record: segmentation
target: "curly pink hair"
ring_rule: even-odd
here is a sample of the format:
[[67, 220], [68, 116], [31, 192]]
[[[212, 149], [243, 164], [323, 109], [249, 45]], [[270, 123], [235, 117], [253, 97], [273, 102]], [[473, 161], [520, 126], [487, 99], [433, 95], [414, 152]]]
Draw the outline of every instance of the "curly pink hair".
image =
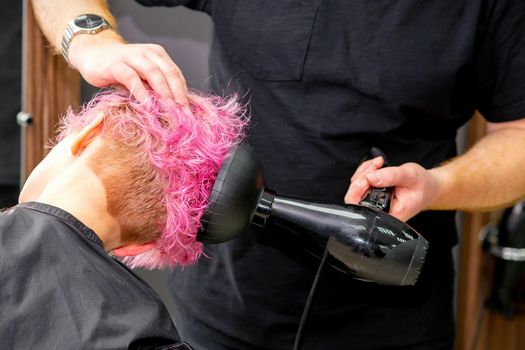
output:
[[[159, 268], [194, 263], [202, 253], [202, 243], [196, 241], [196, 235], [201, 226], [200, 220], [208, 204], [208, 198], [220, 167], [229, 150], [243, 140], [247, 120], [243, 108], [235, 98], [222, 98], [193, 92], [189, 94], [190, 106], [187, 108], [153, 94], [145, 101], [138, 101], [126, 92], [109, 89], [100, 92], [77, 113], [69, 109], [60, 126], [59, 139], [81, 129], [102, 112], [105, 116], [102, 133], [104, 139], [118, 144], [116, 154], [106, 151], [96, 163], [95, 172], [100, 172], [108, 194], [108, 205], [125, 231], [137, 231], [128, 239], [146, 241], [154, 239], [155, 248], [133, 257], [127, 257], [122, 260], [131, 267]], [[114, 162], [124, 164], [115, 171], [109, 170]], [[155, 226], [153, 235], [145, 233], [151, 226]], [[113, 186], [119, 187], [115, 192], [108, 191]], [[130, 178], [131, 182], [126, 185], [125, 178]], [[132, 206], [128, 205], [130, 201], [136, 202]]]

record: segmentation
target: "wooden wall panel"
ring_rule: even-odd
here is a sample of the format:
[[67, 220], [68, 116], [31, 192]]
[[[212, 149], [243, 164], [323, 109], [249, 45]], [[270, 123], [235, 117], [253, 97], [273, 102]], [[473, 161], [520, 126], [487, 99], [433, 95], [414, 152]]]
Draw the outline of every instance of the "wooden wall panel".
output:
[[80, 98], [80, 78], [78, 73], [69, 68], [61, 56], [55, 55], [43, 35], [35, 19], [30, 0], [24, 0], [23, 41], [22, 110], [30, 114], [32, 118], [32, 122], [22, 130], [22, 166], [21, 177], [23, 182], [32, 169], [36, 166], [46, 153], [45, 145], [54, 134], [55, 126], [60, 116], [69, 105], [78, 105]]

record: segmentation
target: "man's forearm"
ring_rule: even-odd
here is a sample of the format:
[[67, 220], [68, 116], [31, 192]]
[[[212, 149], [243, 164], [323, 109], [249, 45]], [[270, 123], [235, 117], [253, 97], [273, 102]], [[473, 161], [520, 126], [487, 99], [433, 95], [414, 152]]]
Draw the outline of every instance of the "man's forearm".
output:
[[498, 128], [484, 137], [466, 153], [437, 168], [429, 171], [439, 179], [440, 188], [439, 194], [430, 204], [428, 209], [490, 210], [507, 206], [525, 196], [525, 128], [523, 128], [523, 121], [517, 121], [517, 126]]
[[116, 22], [109, 10], [106, 0], [77, 0], [73, 1], [69, 0], [32, 0], [34, 10], [36, 18], [44, 34], [57, 53], [60, 52], [61, 39], [64, 32], [69, 21], [80, 15], [89, 13], [93, 14], [97, 14], [103, 17], [110, 23], [113, 28], [116, 28]]

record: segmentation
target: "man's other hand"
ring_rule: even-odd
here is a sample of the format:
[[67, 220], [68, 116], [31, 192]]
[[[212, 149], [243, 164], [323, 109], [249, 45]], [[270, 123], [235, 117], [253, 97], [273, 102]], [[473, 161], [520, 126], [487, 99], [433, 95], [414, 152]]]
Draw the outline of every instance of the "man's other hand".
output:
[[356, 204], [360, 202], [363, 197], [371, 187], [394, 187], [393, 196], [390, 208], [390, 214], [403, 221], [406, 221], [429, 206], [439, 193], [441, 187], [440, 180], [433, 172], [427, 170], [415, 163], [406, 163], [400, 166], [396, 166], [381, 168], [383, 164], [383, 160], [380, 156], [379, 157], [366, 161], [360, 165], [352, 177], [350, 186], [345, 196], [345, 203], [350, 204]]

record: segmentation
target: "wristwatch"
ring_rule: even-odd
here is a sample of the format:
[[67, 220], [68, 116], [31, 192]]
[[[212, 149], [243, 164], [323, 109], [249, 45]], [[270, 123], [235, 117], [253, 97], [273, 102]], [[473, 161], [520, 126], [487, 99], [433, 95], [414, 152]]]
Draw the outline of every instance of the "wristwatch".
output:
[[61, 44], [61, 52], [66, 61], [68, 62], [68, 49], [72, 39], [79, 34], [95, 34], [103, 30], [108, 29], [112, 29], [111, 25], [102, 17], [98, 15], [94, 14], [84, 14], [75, 18], [69, 22], [64, 33], [62, 37]]

